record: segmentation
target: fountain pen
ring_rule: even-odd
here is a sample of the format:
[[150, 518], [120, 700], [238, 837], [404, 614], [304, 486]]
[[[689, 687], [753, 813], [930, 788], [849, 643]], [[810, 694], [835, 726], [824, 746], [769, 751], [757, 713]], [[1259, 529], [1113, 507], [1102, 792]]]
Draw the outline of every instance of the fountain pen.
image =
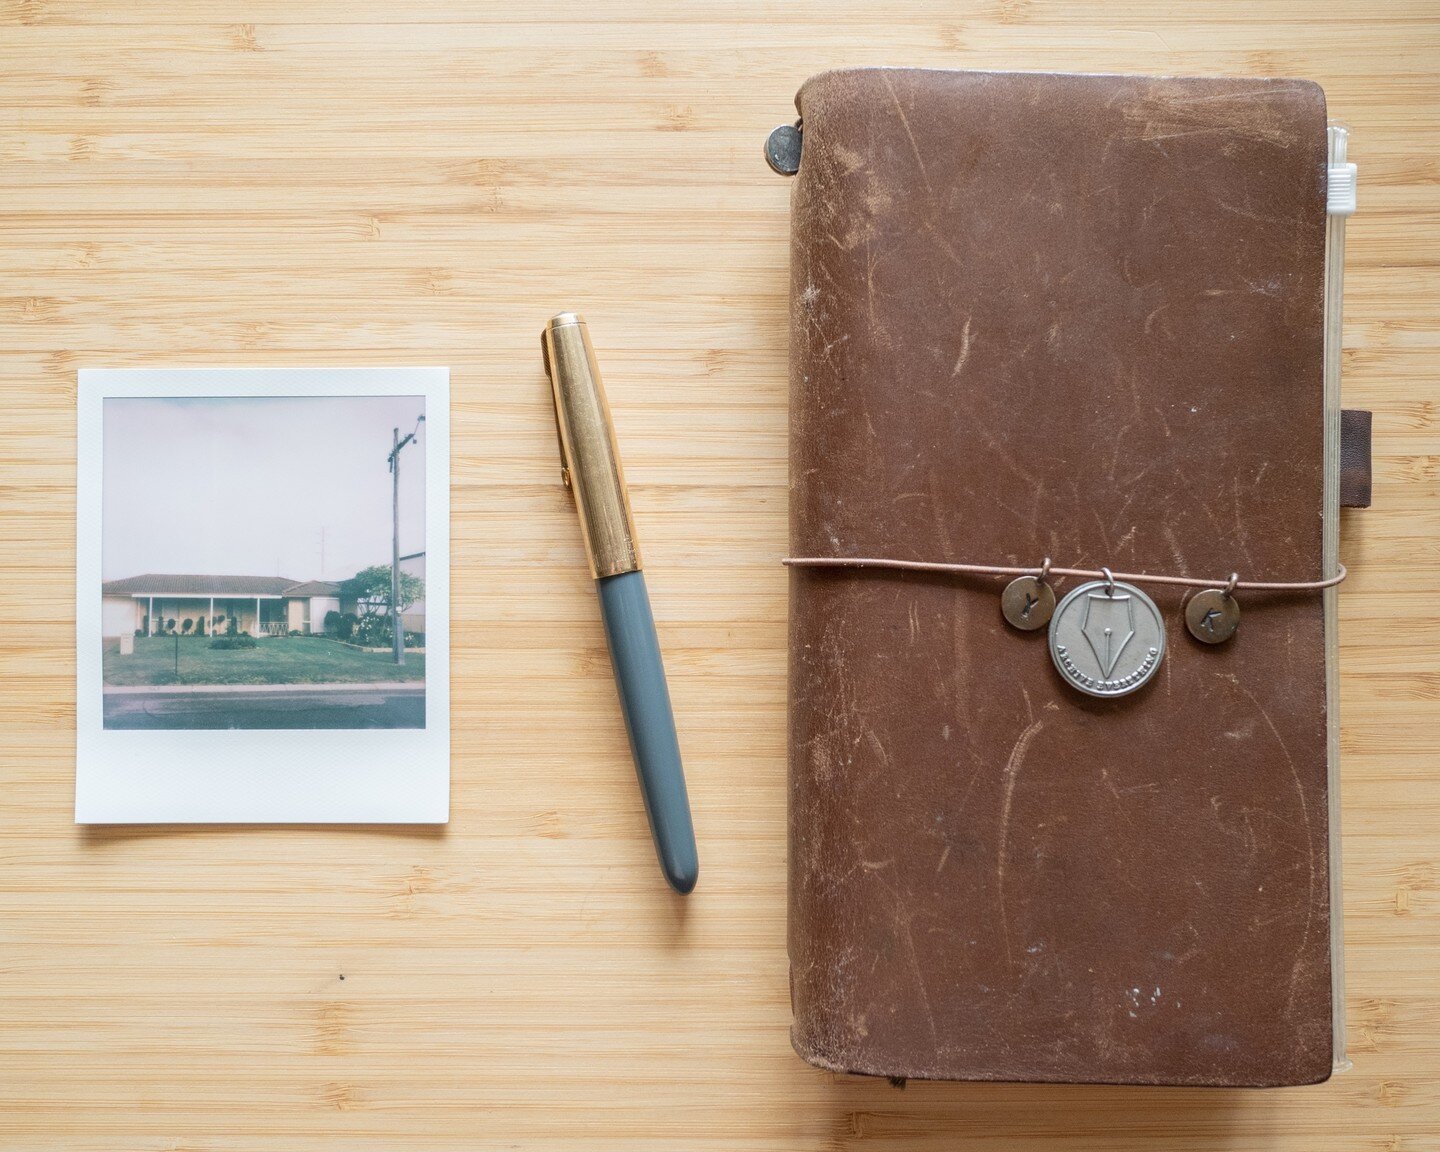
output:
[[698, 878], [698, 855], [673, 713], [608, 405], [585, 321], [575, 313], [563, 312], [551, 317], [542, 334], [542, 347], [553, 396], [561, 456], [562, 481], [574, 496], [592, 577], [596, 582], [602, 616], [626, 729], [661, 870], [670, 886], [682, 894], [692, 891]]

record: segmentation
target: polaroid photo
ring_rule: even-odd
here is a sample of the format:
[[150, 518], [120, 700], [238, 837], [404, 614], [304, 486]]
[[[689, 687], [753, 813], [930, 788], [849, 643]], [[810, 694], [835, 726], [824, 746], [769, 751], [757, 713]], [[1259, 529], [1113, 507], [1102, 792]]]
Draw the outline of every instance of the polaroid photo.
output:
[[77, 555], [77, 754], [75, 819], [80, 823], [444, 823], [449, 808], [449, 377], [444, 368], [89, 370], [79, 372]]

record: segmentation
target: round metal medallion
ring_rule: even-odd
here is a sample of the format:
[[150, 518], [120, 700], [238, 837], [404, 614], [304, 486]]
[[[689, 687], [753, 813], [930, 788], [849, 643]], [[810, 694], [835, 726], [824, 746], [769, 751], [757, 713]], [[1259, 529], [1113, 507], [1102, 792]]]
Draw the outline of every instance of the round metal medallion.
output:
[[803, 144], [803, 135], [799, 125], [786, 124], [775, 128], [767, 138], [764, 147], [764, 152], [767, 163], [776, 173], [786, 176], [794, 176], [800, 167]]
[[1063, 597], [1051, 620], [1048, 639], [1052, 658], [1063, 679], [1073, 687], [1095, 697], [1114, 697], [1129, 694], [1148, 682], [1159, 667], [1165, 652], [1165, 631], [1163, 619], [1155, 603], [1140, 589], [1126, 582], [1098, 580], [1081, 585]]
[[1050, 621], [1056, 602], [1053, 588], [1048, 583], [1033, 576], [1021, 576], [1011, 581], [1003, 591], [1001, 601], [1003, 614], [1007, 622], [1018, 630], [1032, 631], [1043, 627]]
[[1205, 589], [1192, 596], [1185, 605], [1185, 618], [1188, 630], [1197, 639], [1208, 644], [1218, 644], [1230, 639], [1238, 628], [1240, 617], [1239, 605], [1234, 596], [1221, 589]]

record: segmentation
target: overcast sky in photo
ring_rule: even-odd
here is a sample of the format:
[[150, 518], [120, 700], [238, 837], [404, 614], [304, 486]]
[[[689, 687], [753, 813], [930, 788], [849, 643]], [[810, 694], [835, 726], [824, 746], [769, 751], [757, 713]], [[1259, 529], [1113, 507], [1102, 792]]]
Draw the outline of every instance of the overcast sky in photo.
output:
[[[109, 580], [148, 573], [249, 575], [342, 581], [368, 565], [390, 564], [392, 497], [387, 461], [395, 426], [403, 439], [424, 411], [424, 397], [222, 397], [108, 398], [104, 399], [102, 579]], [[426, 430], [422, 423], [416, 440], [402, 451], [400, 492], [400, 554], [425, 549], [424, 487]]]

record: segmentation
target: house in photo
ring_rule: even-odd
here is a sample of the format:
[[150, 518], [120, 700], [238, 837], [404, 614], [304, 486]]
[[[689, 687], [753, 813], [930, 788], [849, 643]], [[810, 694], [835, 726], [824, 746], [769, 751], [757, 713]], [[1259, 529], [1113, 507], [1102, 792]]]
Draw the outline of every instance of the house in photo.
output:
[[323, 634], [326, 613], [341, 610], [340, 585], [324, 581], [297, 581], [291, 578], [224, 575], [147, 574], [102, 583], [102, 635], [107, 639], [134, 634], [155, 635], [168, 630], [209, 634], [227, 632], [233, 618], [237, 631], [256, 636], [284, 636], [291, 632]]

